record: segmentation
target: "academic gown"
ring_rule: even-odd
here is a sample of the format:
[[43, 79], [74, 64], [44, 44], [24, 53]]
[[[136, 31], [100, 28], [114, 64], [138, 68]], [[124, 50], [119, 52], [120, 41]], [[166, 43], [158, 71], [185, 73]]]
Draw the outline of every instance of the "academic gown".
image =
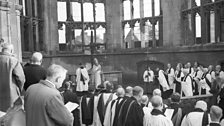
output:
[[106, 109], [104, 122], [104, 126], [113, 126], [113, 124], [115, 116], [116, 110], [119, 104], [123, 99], [124, 98], [119, 97], [116, 99], [111, 101], [108, 105]]
[[96, 116], [94, 122], [95, 120], [95, 124], [93, 125], [98, 126], [104, 126], [103, 124], [104, 122], [106, 109], [108, 106], [110, 102], [111, 101], [117, 98], [117, 96], [115, 94], [111, 93], [101, 93], [100, 95], [99, 93], [98, 100], [98, 101], [96, 105], [96, 112], [95, 110], [96, 115], [94, 116]]
[[142, 108], [140, 104], [138, 104], [137, 100], [133, 97], [131, 97], [125, 101], [122, 105], [122, 106], [118, 115], [118, 126], [143, 126], [143, 121], [144, 113]]
[[167, 118], [160, 110], [155, 109], [154, 108], [150, 114], [145, 116], [144, 119], [144, 126], [173, 126], [173, 124], [171, 120], [172, 119]]

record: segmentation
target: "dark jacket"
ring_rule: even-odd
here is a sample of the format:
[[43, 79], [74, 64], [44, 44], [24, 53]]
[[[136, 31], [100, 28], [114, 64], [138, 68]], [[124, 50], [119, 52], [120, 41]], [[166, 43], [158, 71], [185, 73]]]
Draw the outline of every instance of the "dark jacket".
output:
[[24, 89], [27, 90], [27, 89], [30, 85], [38, 83], [41, 79], [42, 80], [46, 79], [46, 73], [47, 73], [46, 71], [42, 66], [34, 64], [28, 64], [24, 66], [24, 72], [26, 80], [25, 84], [24, 85]]

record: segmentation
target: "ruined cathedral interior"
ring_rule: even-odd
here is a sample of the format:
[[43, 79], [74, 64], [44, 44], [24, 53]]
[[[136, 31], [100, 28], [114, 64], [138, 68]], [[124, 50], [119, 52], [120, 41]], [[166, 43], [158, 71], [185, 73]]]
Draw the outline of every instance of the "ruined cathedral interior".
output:
[[[215, 71], [215, 65], [220, 65], [222, 70], [224, 70], [224, 0], [0, 0], [0, 38], [1, 43], [11, 43], [14, 45], [15, 55], [23, 65], [28, 63], [33, 52], [41, 52], [43, 56], [42, 66], [46, 68], [53, 63], [61, 65], [68, 70], [67, 79], [75, 83], [76, 79], [76, 71], [80, 63], [84, 63], [89, 71], [92, 67], [94, 58], [97, 58], [102, 68], [102, 80], [112, 82], [115, 86], [120, 85], [124, 87], [137, 85], [144, 87], [143, 73], [149, 66], [155, 72], [157, 68], [166, 71], [168, 63], [175, 69], [178, 63], [186, 64], [191, 63], [193, 67], [195, 62], [205, 67], [212, 65]], [[203, 95], [205, 96], [182, 97], [185, 103], [199, 99], [210, 100], [214, 97], [211, 95]]]

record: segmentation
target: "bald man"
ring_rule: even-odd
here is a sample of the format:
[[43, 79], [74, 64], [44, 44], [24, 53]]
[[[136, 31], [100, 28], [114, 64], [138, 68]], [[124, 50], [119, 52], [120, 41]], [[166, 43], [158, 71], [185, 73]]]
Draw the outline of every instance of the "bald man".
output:
[[155, 95], [157, 96], [153, 96], [151, 100], [153, 108], [153, 111], [152, 109], [151, 114], [145, 114], [144, 121], [144, 126], [173, 126], [173, 124], [171, 120], [172, 119], [170, 119], [163, 114], [163, 101], [161, 96]]
[[201, 101], [197, 101], [195, 107], [195, 109], [191, 112], [189, 114], [185, 115], [182, 121], [181, 126], [207, 126], [209, 124], [208, 113], [206, 112], [207, 110], [207, 103], [205, 101], [199, 100]]
[[24, 90], [28, 90], [27, 89], [30, 85], [38, 83], [41, 79], [42, 80], [46, 79], [46, 70], [41, 66], [43, 57], [41, 53], [39, 52], [34, 52], [32, 56], [31, 55], [30, 63], [24, 66], [24, 71], [26, 79], [26, 81], [24, 85]]
[[6, 43], [2, 45], [2, 51], [0, 54], [0, 95], [0, 111], [6, 112], [8, 108], [12, 106], [14, 102], [19, 97], [24, 85], [25, 79], [24, 73], [21, 65], [19, 61], [13, 55], [13, 53], [14, 49], [12, 44]]
[[220, 107], [213, 105], [210, 109], [210, 115], [211, 121], [209, 125], [210, 126], [222, 126], [220, 124], [220, 120], [222, 116], [222, 109]]

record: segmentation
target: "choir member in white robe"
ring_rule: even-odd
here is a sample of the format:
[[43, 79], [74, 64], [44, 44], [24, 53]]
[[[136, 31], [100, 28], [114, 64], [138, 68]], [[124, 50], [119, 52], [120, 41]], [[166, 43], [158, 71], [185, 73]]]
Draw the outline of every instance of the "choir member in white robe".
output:
[[161, 97], [157, 95], [155, 96], [153, 96], [151, 100], [153, 108], [153, 109], [150, 114], [145, 115], [143, 121], [143, 126], [173, 126], [173, 124], [171, 120], [172, 119], [170, 119], [163, 114], [163, 102]]
[[209, 65], [208, 70], [208, 72], [211, 76], [211, 82], [213, 83], [215, 80], [215, 71], [213, 69], [213, 65]]
[[143, 76], [143, 80], [145, 85], [144, 90], [145, 88], [145, 93], [147, 94], [151, 94], [154, 89], [153, 88], [154, 73], [150, 68], [148, 65], [147, 70], [144, 71]]
[[186, 69], [187, 69], [190, 76], [193, 77], [193, 71], [194, 73], [193, 67], [192, 67], [190, 62], [189, 61], [186, 65]]
[[183, 74], [185, 75], [181, 83], [182, 91], [183, 92], [185, 96], [193, 96], [192, 83], [192, 79], [190, 75], [189, 74], [187, 69], [183, 69]]
[[210, 92], [209, 92], [211, 88], [212, 79], [210, 74], [208, 73], [208, 69], [206, 68], [202, 68], [203, 74], [201, 80], [199, 82], [199, 87], [200, 91], [199, 89], [199, 94], [210, 94]]
[[170, 88], [166, 79], [164, 75], [164, 71], [159, 69], [160, 68], [157, 68], [158, 74], [158, 78], [159, 82], [163, 89], [163, 91], [169, 90]]
[[123, 98], [125, 94], [125, 92], [123, 88], [118, 88], [116, 92], [116, 94], [118, 98], [114, 100], [110, 101], [106, 109], [105, 114], [104, 122], [104, 126], [113, 126], [114, 119], [115, 117], [115, 113], [118, 108], [117, 108], [123, 99]]
[[181, 94], [181, 80], [184, 76], [184, 75], [181, 69], [182, 69], [182, 66], [179, 62], [176, 67], [175, 76], [175, 82], [174, 80], [175, 84], [175, 92], [179, 92], [177, 93]]
[[171, 89], [175, 89], [174, 84], [174, 80], [175, 74], [174, 70], [171, 65], [170, 63], [167, 64], [168, 70], [167, 68], [166, 73], [168, 77], [168, 82], [170, 86]]
[[194, 89], [194, 94], [197, 95], [199, 94], [199, 83], [203, 74], [203, 73], [200, 68], [201, 67], [194, 67], [194, 71], [193, 75], [192, 79], [193, 77], [193, 84], [195, 88]]
[[141, 99], [142, 104], [141, 102], [143, 109], [143, 111], [145, 115], [148, 114], [150, 114], [152, 110], [152, 107], [148, 107], [149, 99], [147, 95], [143, 95]]
[[76, 90], [78, 92], [88, 91], [88, 84], [90, 79], [89, 78], [88, 72], [84, 65], [81, 63], [80, 62], [80, 66], [76, 71], [76, 81], [77, 85]]
[[98, 88], [98, 87], [101, 83], [101, 75], [102, 71], [101, 70], [101, 66], [96, 58], [94, 58], [94, 64], [92, 70], [92, 77], [93, 83], [94, 83], [96, 88]]
[[207, 111], [207, 103], [203, 101], [197, 101], [195, 106], [195, 110], [194, 111], [189, 113], [190, 114], [185, 115], [182, 121], [181, 126], [207, 126], [209, 123], [210, 122], [209, 115], [206, 111]]

